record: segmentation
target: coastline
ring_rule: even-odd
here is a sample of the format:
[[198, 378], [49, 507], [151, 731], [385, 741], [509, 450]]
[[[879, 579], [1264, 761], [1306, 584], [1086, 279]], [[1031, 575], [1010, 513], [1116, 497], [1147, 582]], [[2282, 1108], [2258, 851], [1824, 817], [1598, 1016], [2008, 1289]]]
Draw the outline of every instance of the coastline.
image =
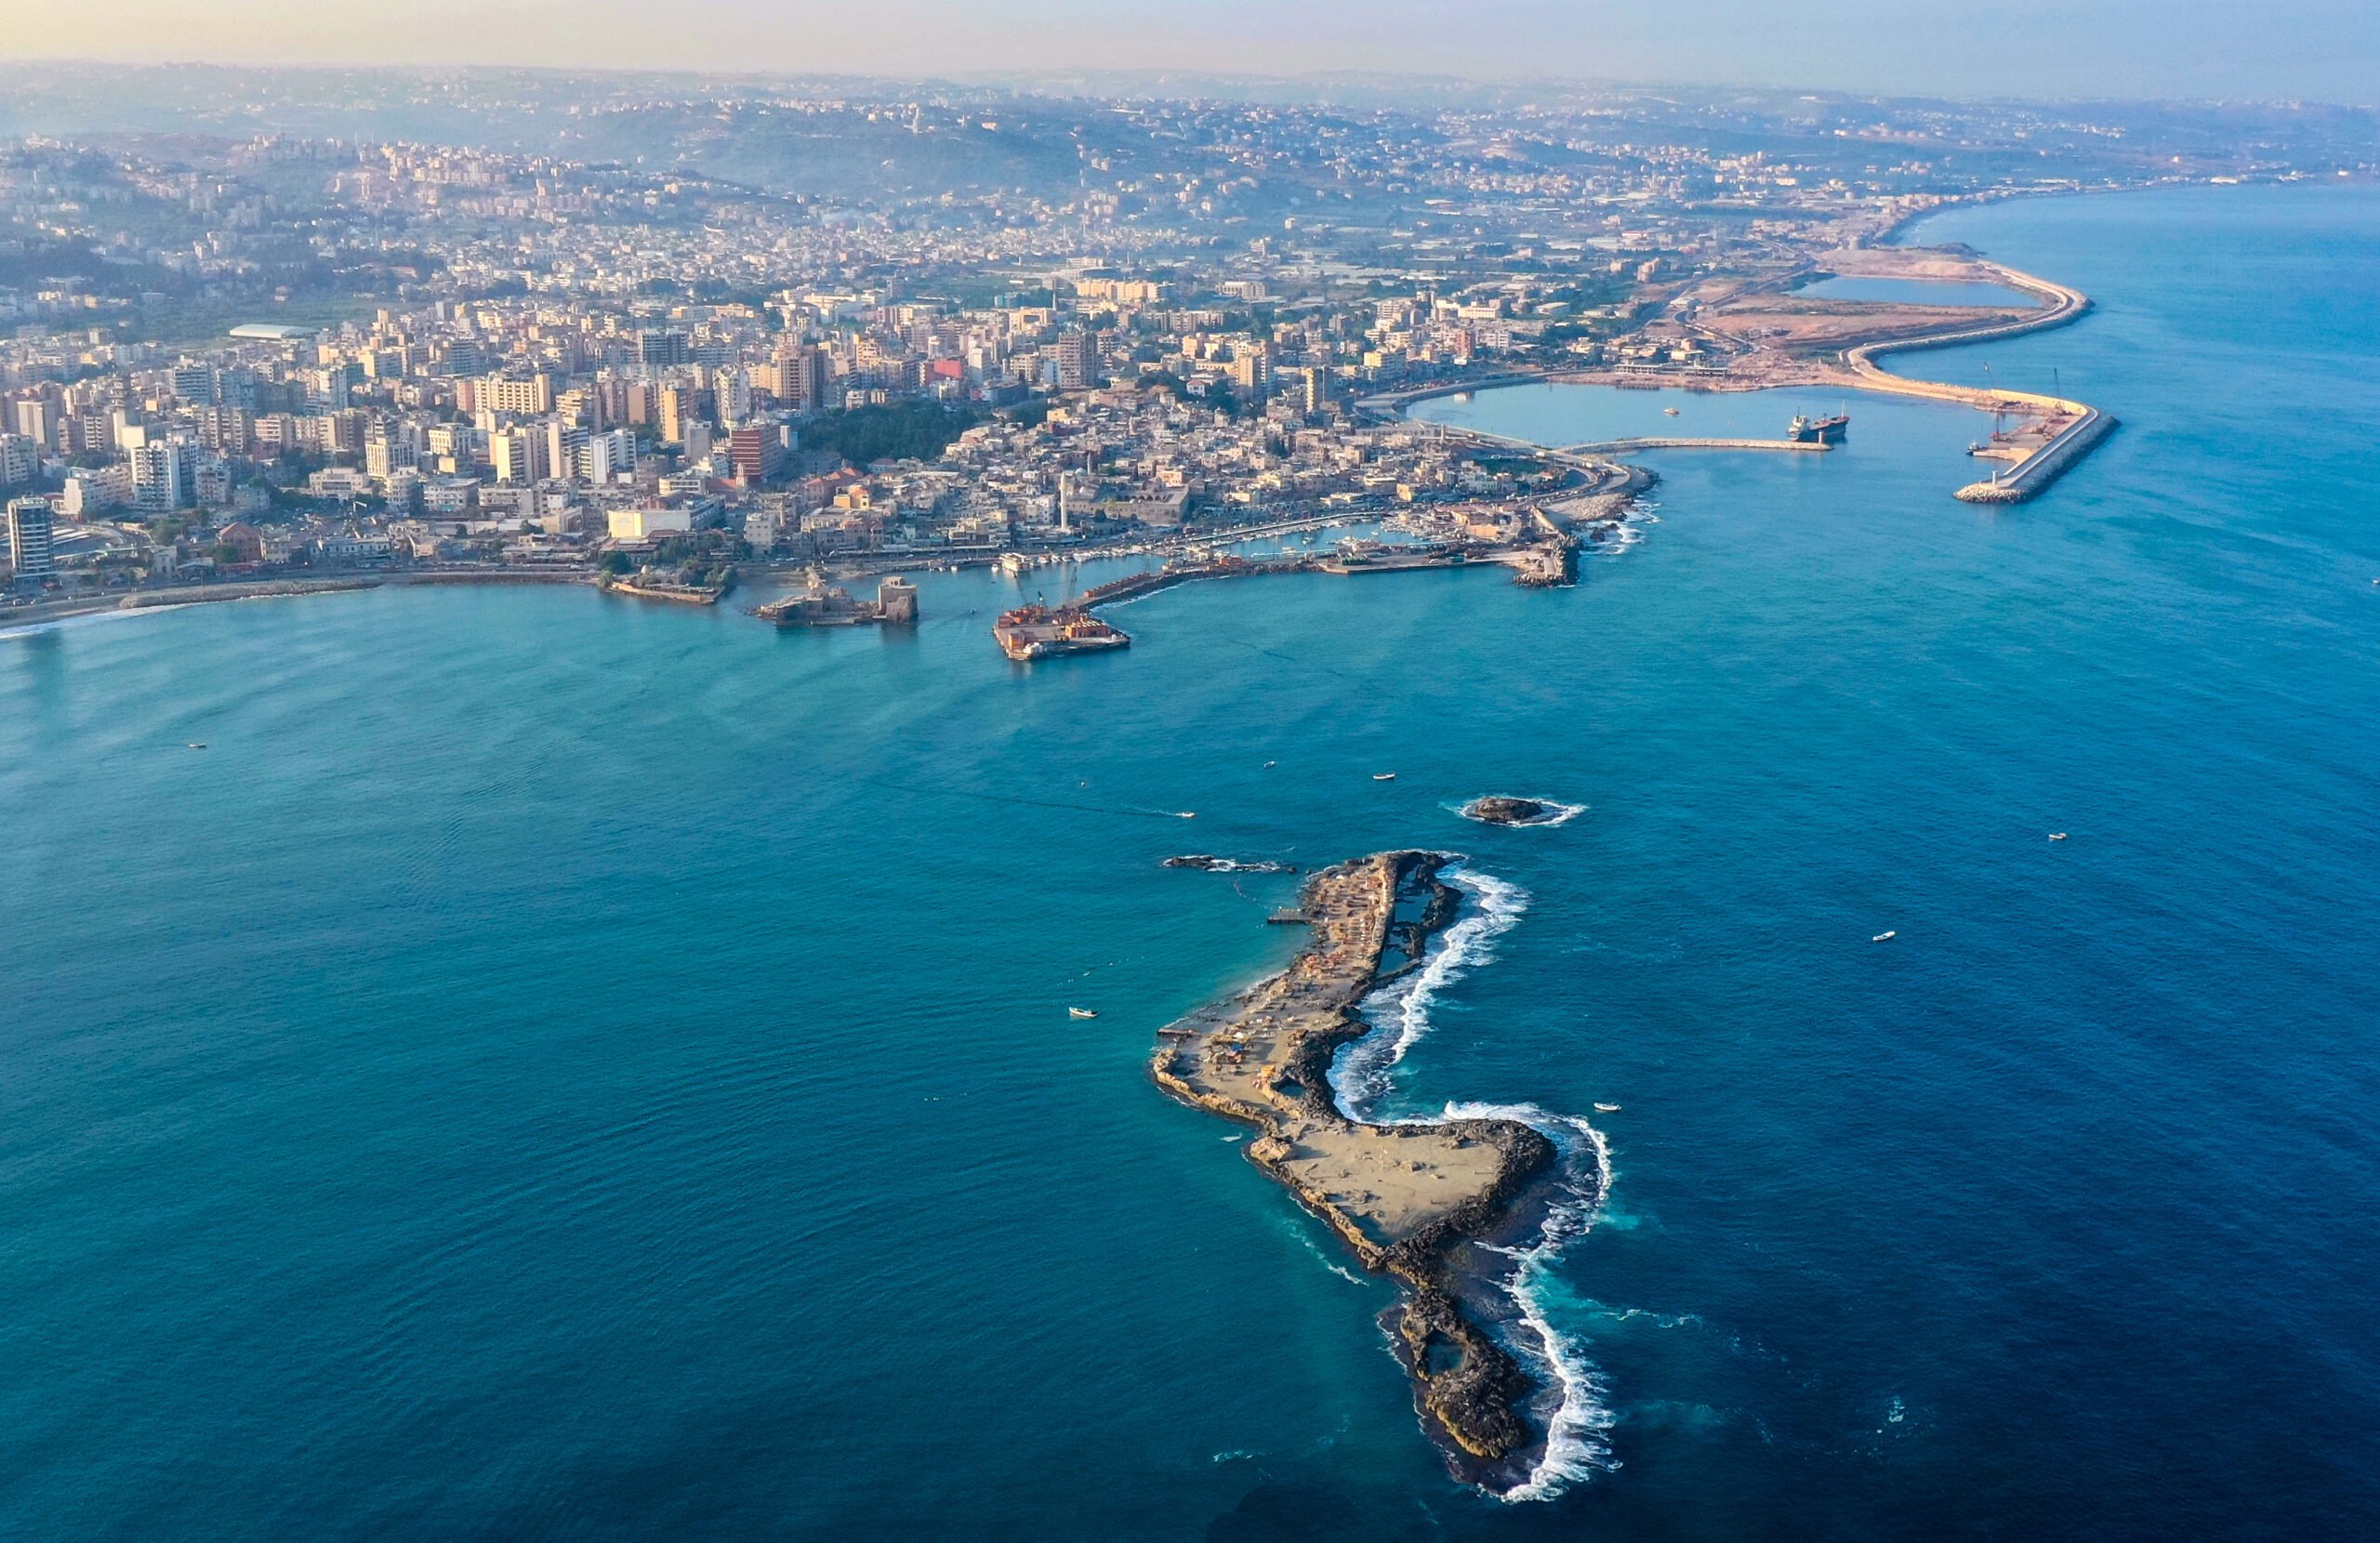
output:
[[1160, 1029], [1151, 1075], [1175, 1100], [1258, 1129], [1245, 1154], [1343, 1240], [1367, 1270], [1396, 1279], [1402, 1295], [1382, 1320], [1412, 1383], [1417, 1411], [1457, 1477], [1502, 1496], [1528, 1487], [1550, 1434], [1529, 1409], [1543, 1389], [1483, 1326], [1488, 1319], [1456, 1256], [1513, 1223], [1531, 1188], [1558, 1166], [1555, 1144], [1529, 1123], [1490, 1115], [1388, 1124], [1366, 1123], [1343, 1106], [1330, 1076], [1339, 1051], [1377, 1031], [1357, 1009], [1377, 989], [1421, 965], [1430, 939], [1452, 922], [1461, 896], [1440, 877], [1452, 854], [1395, 850], [1339, 864], [1310, 876], [1301, 891], [1301, 911], [1313, 935], [1283, 970]]
[[[2086, 402], [2041, 392], [1970, 387], [1893, 374], [1877, 362], [1886, 355], [1959, 347], [2029, 335], [2074, 323], [2093, 310], [2091, 297], [2073, 287], [1999, 263], [1977, 259], [1977, 276], [2047, 298], [2051, 303], [2030, 314], [1977, 323], [1965, 317], [1944, 330], [1848, 344], [1832, 363], [1814, 360], [1769, 362], [1758, 376], [1740, 368], [1688, 377], [1603, 368], [1543, 373], [1525, 381], [1501, 376], [1462, 388], [1434, 388], [1405, 398], [1379, 397], [1364, 403], [1401, 414], [1421, 400], [1521, 384], [1682, 387], [1719, 393], [1821, 387], [1942, 402], [1990, 413], [2025, 410], [2038, 439], [1990, 479], [1960, 486], [1952, 496], [1969, 503], [2016, 503], [2045, 489], [2121, 424], [2113, 415]], [[1608, 457], [1651, 450], [1705, 449], [1818, 452], [1829, 446], [1791, 441], [1645, 437], [1529, 446], [1500, 435], [1442, 423], [1440, 430], [1554, 460], [1620, 467], [1650, 480], [1651, 473]]]
[[192, 605], [357, 592], [377, 588], [437, 586], [592, 586], [591, 576], [576, 573], [436, 571], [416, 573], [356, 574], [319, 578], [295, 578], [204, 585], [77, 597], [31, 605], [13, 613], [0, 612], [0, 634], [88, 615], [173, 610]]

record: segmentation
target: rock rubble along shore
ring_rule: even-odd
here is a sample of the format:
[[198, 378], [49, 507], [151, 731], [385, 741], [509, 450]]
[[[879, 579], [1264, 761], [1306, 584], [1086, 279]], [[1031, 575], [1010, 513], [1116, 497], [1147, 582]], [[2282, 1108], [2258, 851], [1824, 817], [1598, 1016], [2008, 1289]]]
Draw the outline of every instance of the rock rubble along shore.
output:
[[1283, 971], [1162, 1029], [1152, 1073], [1173, 1097], [1259, 1129], [1246, 1154], [1335, 1231], [1368, 1269], [1395, 1276], [1405, 1288], [1391, 1325], [1425, 1424], [1445, 1444], [1457, 1475], [1501, 1490], [1519, 1480], [1527, 1466], [1518, 1460], [1543, 1440], [1526, 1412], [1537, 1385], [1465, 1307], [1455, 1251], [1504, 1224], [1525, 1189], [1556, 1162], [1553, 1143], [1525, 1123], [1489, 1118], [1386, 1125], [1363, 1124], [1339, 1106], [1328, 1078], [1335, 1052], [1370, 1029], [1355, 1009], [1368, 994], [1420, 960], [1430, 935], [1451, 920], [1460, 895], [1438, 877], [1448, 854], [1408, 851], [1380, 853], [1316, 872], [1303, 886], [1302, 910], [1313, 936]]

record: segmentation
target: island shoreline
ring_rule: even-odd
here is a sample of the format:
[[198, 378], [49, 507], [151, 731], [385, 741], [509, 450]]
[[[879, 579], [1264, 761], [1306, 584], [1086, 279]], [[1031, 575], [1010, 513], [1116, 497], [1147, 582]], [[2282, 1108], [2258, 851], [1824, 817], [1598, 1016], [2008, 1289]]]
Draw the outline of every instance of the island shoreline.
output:
[[1259, 1130], [1244, 1154], [1342, 1239], [1366, 1269], [1398, 1282], [1400, 1300], [1382, 1315], [1392, 1344], [1412, 1384], [1417, 1411], [1457, 1477], [1501, 1495], [1527, 1483], [1548, 1438], [1530, 1407], [1545, 1389], [1491, 1333], [1492, 1315], [1475, 1299], [1480, 1284], [1460, 1257], [1474, 1243], [1498, 1241], [1526, 1224], [1527, 1198], [1558, 1169], [1558, 1149], [1545, 1134], [1522, 1120], [1485, 1117], [1371, 1124], [1342, 1106], [1329, 1076], [1339, 1052], [1376, 1030], [1360, 1009], [1382, 986], [1423, 964], [1430, 942], [1454, 920], [1463, 897], [1440, 876], [1457, 860], [1452, 853], [1398, 850], [1339, 864], [1310, 876], [1301, 890], [1302, 911], [1314, 934], [1281, 971], [1161, 1029], [1150, 1073], [1175, 1100]]

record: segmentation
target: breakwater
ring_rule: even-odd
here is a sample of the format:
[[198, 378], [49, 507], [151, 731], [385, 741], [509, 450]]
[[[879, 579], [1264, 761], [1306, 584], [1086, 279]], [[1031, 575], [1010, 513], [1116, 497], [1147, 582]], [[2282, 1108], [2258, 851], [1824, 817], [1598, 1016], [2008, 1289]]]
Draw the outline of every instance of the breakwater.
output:
[[2085, 413], [2003, 475], [1960, 488], [1954, 495], [1964, 502], [1989, 504], [2018, 503], [2036, 497], [2117, 426], [2117, 419], [2096, 409], [2086, 409]]
[[[1514, 582], [1527, 587], [1555, 587], [1574, 581], [1580, 539], [1540, 508], [1531, 512], [1541, 540], [1507, 544], [1453, 541], [1405, 545], [1353, 544], [1331, 555], [1303, 554], [1251, 560], [1227, 555], [1195, 562], [1175, 562], [1098, 585], [1054, 607], [1028, 607], [1004, 613], [994, 626], [995, 640], [1017, 661], [1083, 652], [1104, 652], [1130, 645], [1130, 635], [1102, 621], [1086, 638], [1068, 636], [1076, 628], [1089, 629], [1093, 612], [1193, 582], [1306, 573], [1347, 575], [1499, 565], [1514, 570]], [[1622, 513], [1619, 507], [1599, 505], [1581, 511], [1594, 539], [1600, 541]]]

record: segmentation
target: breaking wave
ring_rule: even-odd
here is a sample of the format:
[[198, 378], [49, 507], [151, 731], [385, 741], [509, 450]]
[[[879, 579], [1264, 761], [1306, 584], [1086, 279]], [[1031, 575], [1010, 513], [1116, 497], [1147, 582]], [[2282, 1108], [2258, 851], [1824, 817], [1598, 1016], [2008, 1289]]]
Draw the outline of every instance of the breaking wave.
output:
[[1614, 1421], [1600, 1374], [1587, 1357], [1584, 1338], [1554, 1324], [1552, 1310], [1571, 1300], [1553, 1269], [1570, 1242], [1592, 1229], [1600, 1214], [1612, 1175], [1607, 1140], [1583, 1118], [1553, 1113], [1534, 1104], [1448, 1103], [1443, 1118], [1501, 1118], [1527, 1124], [1555, 1143], [1562, 1177], [1535, 1241], [1526, 1246], [1480, 1246], [1514, 1262], [1500, 1284], [1538, 1344], [1511, 1346], [1537, 1363], [1554, 1389], [1559, 1402], [1546, 1418], [1546, 1448], [1526, 1481], [1501, 1495], [1507, 1502], [1550, 1499], [1593, 1474], [1616, 1468], [1607, 1437]]
[[1554, 1312], [1571, 1299], [1553, 1269], [1570, 1242], [1593, 1228], [1601, 1212], [1612, 1174], [1607, 1141], [1588, 1121], [1527, 1103], [1449, 1102], [1439, 1115], [1382, 1121], [1371, 1112], [1392, 1089], [1392, 1070], [1431, 1026], [1430, 1010], [1440, 991], [1495, 956], [1495, 944], [1527, 909], [1530, 896], [1517, 885], [1458, 864], [1440, 875], [1470, 902], [1469, 913], [1441, 932], [1421, 966], [1368, 997], [1360, 1009], [1373, 1030], [1339, 1055], [1329, 1075], [1341, 1107], [1355, 1118], [1382, 1123], [1434, 1123], [1438, 1120], [1493, 1118], [1527, 1123], [1554, 1143], [1559, 1159], [1554, 1191], [1534, 1240], [1525, 1246], [1481, 1245], [1483, 1251], [1510, 1259], [1513, 1267], [1496, 1282], [1513, 1303], [1524, 1333], [1514, 1333], [1509, 1348], [1538, 1366], [1554, 1404], [1541, 1414], [1547, 1433], [1545, 1450], [1525, 1481], [1501, 1494], [1507, 1502], [1550, 1499], [1594, 1473], [1616, 1468], [1607, 1435], [1614, 1422], [1601, 1376], [1587, 1356], [1584, 1338], [1555, 1324]]

